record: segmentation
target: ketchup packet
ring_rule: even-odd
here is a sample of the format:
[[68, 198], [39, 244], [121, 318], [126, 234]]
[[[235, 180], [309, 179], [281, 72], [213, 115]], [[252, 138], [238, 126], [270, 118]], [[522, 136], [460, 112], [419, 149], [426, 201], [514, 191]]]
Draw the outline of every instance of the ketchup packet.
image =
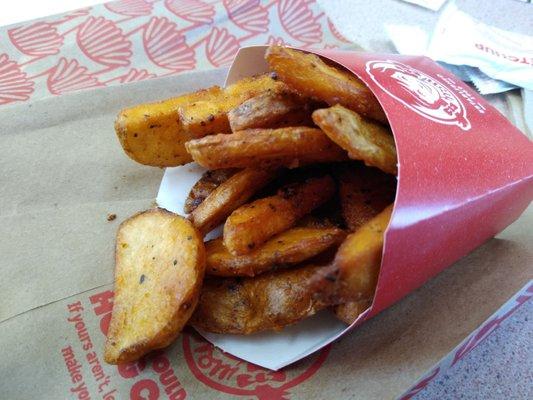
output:
[[[479, 20], [458, 9], [455, 3], [451, 2], [443, 10], [430, 40], [425, 54], [433, 59], [456, 65], [465, 65], [477, 68], [489, 77], [513, 85], [531, 90], [533, 86], [533, 36], [508, 31], [491, 26]], [[474, 83], [476, 83], [476, 76], [470, 76]], [[530, 11], [533, 12], [533, 6]]]

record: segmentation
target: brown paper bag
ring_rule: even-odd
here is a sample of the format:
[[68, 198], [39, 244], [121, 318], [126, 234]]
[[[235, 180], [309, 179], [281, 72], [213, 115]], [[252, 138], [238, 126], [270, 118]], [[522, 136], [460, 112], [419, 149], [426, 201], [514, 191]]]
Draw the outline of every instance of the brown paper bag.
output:
[[[210, 71], [78, 93], [0, 109], [2, 123], [0, 137], [2, 183], [0, 216], [1, 292], [4, 296], [0, 308], [0, 392], [5, 399], [48, 398], [88, 398], [99, 399], [148, 398], [207, 398], [312, 399], [352, 397], [370, 399], [394, 398], [399, 395], [517, 291], [529, 278], [533, 254], [530, 248], [533, 214], [531, 207], [516, 223], [403, 300], [327, 348], [278, 372], [271, 372], [224, 354], [188, 330], [169, 348], [135, 363], [119, 367], [104, 364], [102, 357], [104, 334], [110, 315], [109, 295], [112, 289], [114, 236], [119, 223], [131, 214], [152, 205], [162, 174], [162, 170], [136, 165], [123, 154], [112, 129], [116, 112], [127, 105], [168, 97], [181, 92], [222, 82], [226, 71]], [[108, 221], [108, 214], [117, 214], [116, 220]]]

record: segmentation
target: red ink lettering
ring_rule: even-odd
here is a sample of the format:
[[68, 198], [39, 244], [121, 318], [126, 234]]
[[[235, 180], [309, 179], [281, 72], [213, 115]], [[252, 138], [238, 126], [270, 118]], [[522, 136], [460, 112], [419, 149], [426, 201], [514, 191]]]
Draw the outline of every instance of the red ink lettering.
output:
[[159, 399], [160, 392], [158, 386], [156, 382], [150, 379], [143, 379], [138, 381], [131, 387], [130, 392], [130, 400], [155, 400]]
[[94, 311], [96, 315], [100, 315], [106, 313], [111, 312], [113, 307], [113, 302], [114, 292], [107, 290], [109, 291], [101, 292], [89, 297], [90, 303], [97, 306], [94, 307]]

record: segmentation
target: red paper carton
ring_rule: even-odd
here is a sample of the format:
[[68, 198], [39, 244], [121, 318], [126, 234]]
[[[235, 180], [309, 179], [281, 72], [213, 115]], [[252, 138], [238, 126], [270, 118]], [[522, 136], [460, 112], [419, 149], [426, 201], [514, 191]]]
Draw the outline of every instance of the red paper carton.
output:
[[[372, 306], [347, 329], [331, 319], [318, 320], [315, 326], [302, 328], [305, 333], [292, 326], [281, 333], [254, 335], [246, 337], [200, 333], [223, 350], [260, 365], [276, 369], [295, 361], [321, 348], [356, 326], [393, 304], [513, 222], [533, 199], [533, 144], [502, 115], [467, 85], [427, 57], [328, 50], [313, 51], [347, 68], [360, 78], [374, 93], [387, 115], [396, 143], [398, 155], [398, 186], [393, 215], [385, 236], [381, 270]], [[268, 71], [264, 56], [266, 45], [241, 49], [230, 69], [226, 84], [232, 83], [239, 78]], [[160, 206], [173, 207], [161, 195], [171, 187], [177, 192], [177, 182], [184, 180], [182, 168], [167, 170], [158, 198]]]

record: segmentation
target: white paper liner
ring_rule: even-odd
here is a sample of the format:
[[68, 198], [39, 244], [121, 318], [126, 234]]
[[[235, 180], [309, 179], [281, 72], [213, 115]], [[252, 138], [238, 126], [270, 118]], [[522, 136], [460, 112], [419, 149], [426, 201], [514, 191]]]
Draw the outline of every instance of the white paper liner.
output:
[[[209, 341], [224, 351], [247, 361], [273, 370], [277, 370], [298, 360], [303, 358], [333, 341], [347, 329], [346, 325], [340, 321], [329, 311], [323, 311], [312, 317], [284, 329], [280, 332], [267, 332], [244, 336], [240, 335], [228, 335], [214, 334], [199, 330], [199, 333]], [[189, 191], [205, 170], [194, 162], [183, 166], [166, 169], [160, 187], [157, 197], [158, 206], [179, 214], [184, 215], [183, 207]], [[219, 227], [206, 236], [206, 240], [222, 235]]]

